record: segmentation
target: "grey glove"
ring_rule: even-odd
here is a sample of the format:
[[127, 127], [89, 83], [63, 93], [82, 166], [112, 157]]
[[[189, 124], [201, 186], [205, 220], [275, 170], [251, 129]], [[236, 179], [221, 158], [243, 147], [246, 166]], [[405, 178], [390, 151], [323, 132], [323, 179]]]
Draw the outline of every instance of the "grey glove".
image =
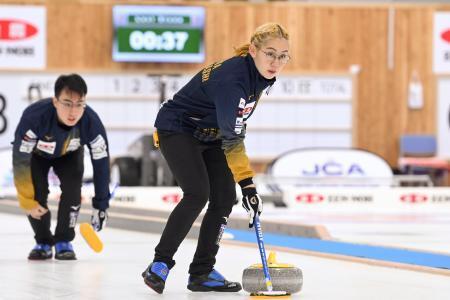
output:
[[93, 210], [91, 218], [91, 223], [95, 231], [101, 231], [104, 226], [106, 226], [106, 221], [108, 217], [106, 210], [102, 210], [94, 209]]

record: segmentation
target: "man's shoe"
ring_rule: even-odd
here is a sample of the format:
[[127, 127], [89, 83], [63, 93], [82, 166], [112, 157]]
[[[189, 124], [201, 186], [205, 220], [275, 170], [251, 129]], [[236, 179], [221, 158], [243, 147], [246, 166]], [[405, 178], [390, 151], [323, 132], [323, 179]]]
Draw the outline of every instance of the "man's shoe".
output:
[[161, 262], [152, 262], [149, 266], [142, 274], [145, 284], [151, 288], [158, 293], [162, 294], [165, 287], [165, 282], [170, 271], [168, 267], [165, 263]]
[[217, 270], [212, 270], [209, 274], [197, 275], [190, 275], [187, 287], [190, 290], [196, 292], [206, 292], [210, 291], [223, 292], [238, 292], [243, 288], [239, 282], [233, 282], [227, 281]]
[[57, 242], [55, 245], [55, 251], [56, 251], [55, 255], [55, 259], [62, 260], [76, 260], [76, 256], [74, 252], [73, 248], [70, 242]]
[[50, 245], [46, 244], [39, 243], [35, 245], [35, 246], [31, 251], [29, 254], [28, 259], [31, 260], [42, 260], [51, 259], [53, 255], [52, 248]]

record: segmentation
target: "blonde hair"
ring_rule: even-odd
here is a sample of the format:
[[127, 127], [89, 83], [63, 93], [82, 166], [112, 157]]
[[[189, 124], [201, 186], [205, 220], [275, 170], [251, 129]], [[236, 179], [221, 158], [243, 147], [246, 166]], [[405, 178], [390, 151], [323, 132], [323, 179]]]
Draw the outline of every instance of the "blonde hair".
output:
[[260, 49], [268, 40], [278, 38], [283, 38], [289, 41], [289, 35], [285, 28], [281, 25], [277, 23], [265, 23], [257, 28], [251, 37], [250, 42], [239, 47], [234, 49], [235, 55], [238, 56], [247, 55], [249, 51], [250, 44], [253, 44], [256, 48]]

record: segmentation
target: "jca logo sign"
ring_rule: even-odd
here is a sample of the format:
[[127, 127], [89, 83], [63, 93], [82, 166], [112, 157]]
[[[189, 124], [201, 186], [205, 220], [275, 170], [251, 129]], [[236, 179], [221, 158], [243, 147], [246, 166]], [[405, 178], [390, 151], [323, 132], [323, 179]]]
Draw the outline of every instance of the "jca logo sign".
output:
[[354, 175], [361, 176], [366, 175], [361, 166], [355, 163], [347, 165], [333, 161], [330, 161], [322, 164], [318, 163], [313, 164], [311, 167], [307, 168], [301, 170], [303, 176], [356, 176]]

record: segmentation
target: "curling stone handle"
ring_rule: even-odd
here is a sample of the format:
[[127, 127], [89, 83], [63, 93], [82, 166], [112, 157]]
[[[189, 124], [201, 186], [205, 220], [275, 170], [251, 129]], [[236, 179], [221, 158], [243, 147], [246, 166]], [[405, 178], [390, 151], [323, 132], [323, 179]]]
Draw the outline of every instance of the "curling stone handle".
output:
[[269, 254], [268, 258], [267, 261], [268, 259], [268, 263], [269, 265], [276, 264], [277, 264], [276, 257], [276, 253], [272, 251]]

